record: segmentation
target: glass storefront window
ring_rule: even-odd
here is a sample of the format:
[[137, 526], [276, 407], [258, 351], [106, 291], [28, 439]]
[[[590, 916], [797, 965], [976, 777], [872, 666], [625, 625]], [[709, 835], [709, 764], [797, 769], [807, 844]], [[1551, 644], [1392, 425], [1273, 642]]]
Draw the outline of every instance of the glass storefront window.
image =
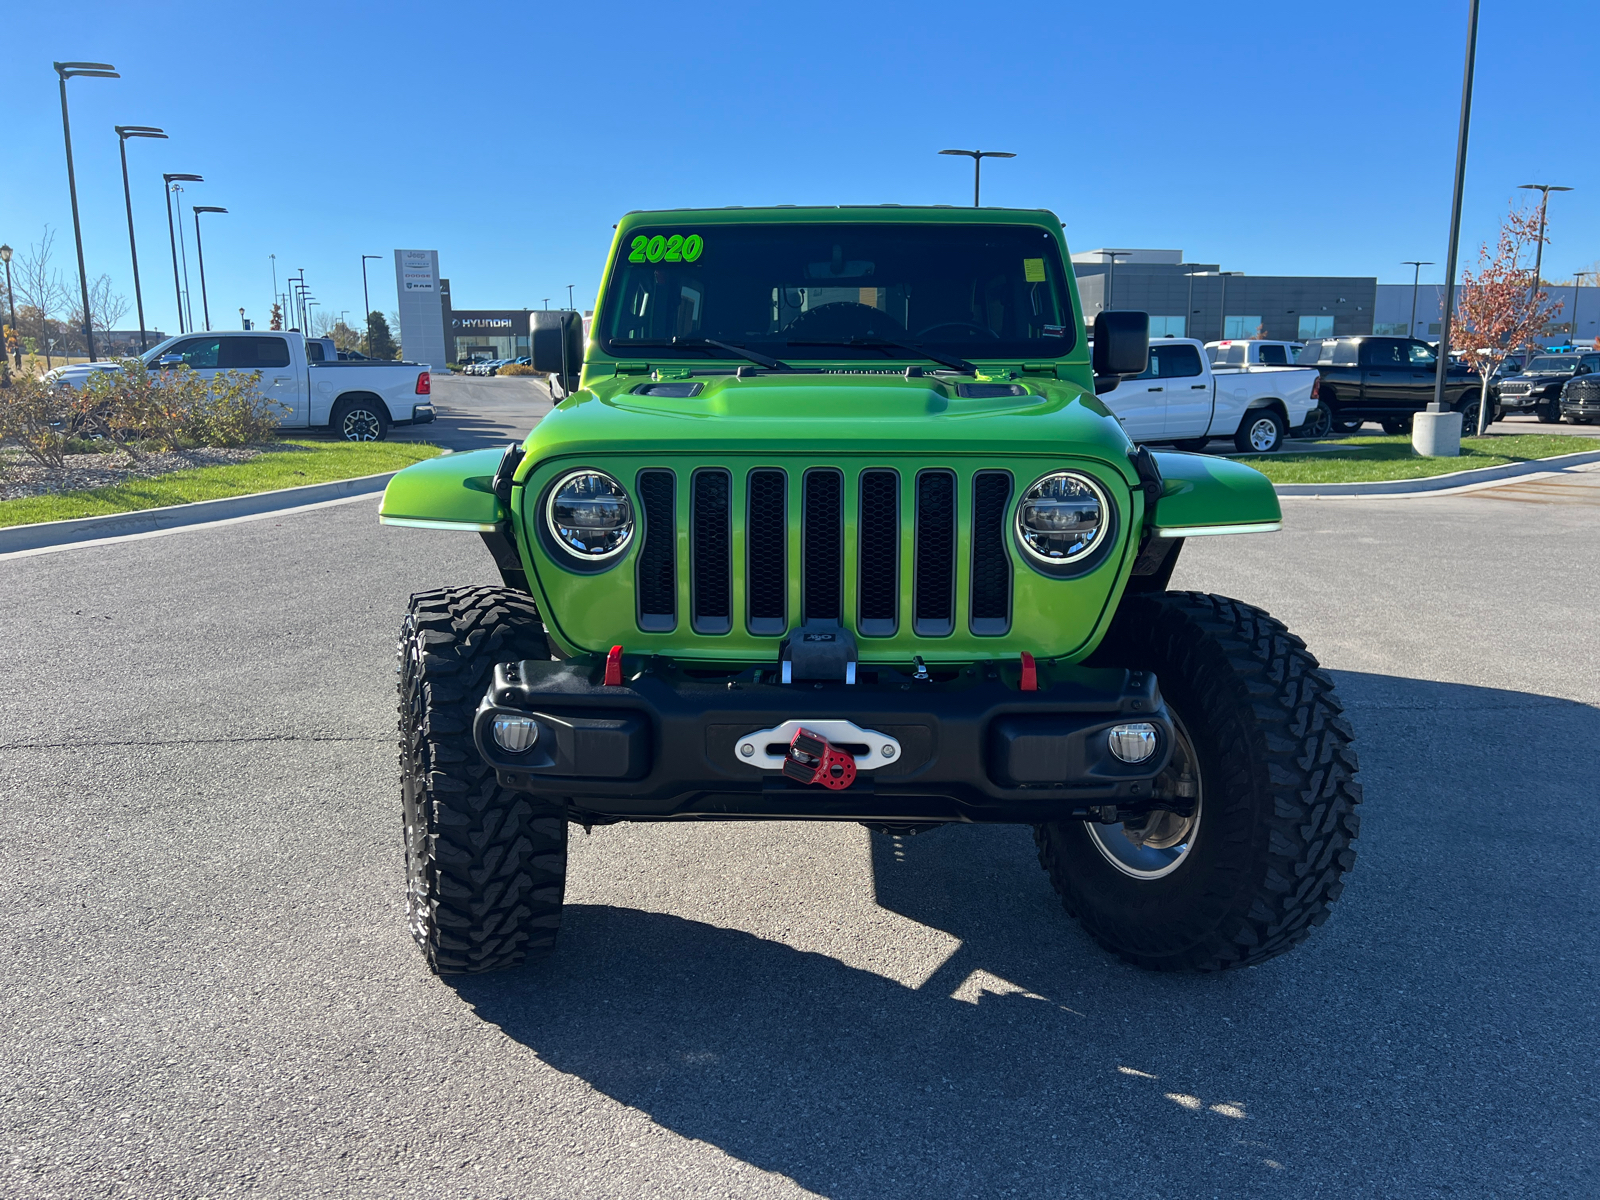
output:
[[1225, 316], [1224, 340], [1241, 339], [1249, 339], [1254, 338], [1262, 324], [1261, 316], [1235, 315]]
[[1333, 316], [1330, 314], [1302, 315], [1298, 322], [1298, 340], [1328, 337], [1333, 335]]

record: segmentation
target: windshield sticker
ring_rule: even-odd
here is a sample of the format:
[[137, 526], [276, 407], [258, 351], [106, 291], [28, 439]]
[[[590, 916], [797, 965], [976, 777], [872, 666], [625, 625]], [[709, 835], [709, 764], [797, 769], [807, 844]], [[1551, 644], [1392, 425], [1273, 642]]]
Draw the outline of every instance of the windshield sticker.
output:
[[1043, 258], [1025, 258], [1023, 262], [1025, 282], [1044, 282], [1046, 278], [1044, 262]]
[[642, 234], [634, 237], [630, 244], [629, 262], [672, 263], [686, 262], [693, 263], [701, 257], [704, 245], [702, 235], [692, 234], [686, 237], [680, 234], [647, 236]]

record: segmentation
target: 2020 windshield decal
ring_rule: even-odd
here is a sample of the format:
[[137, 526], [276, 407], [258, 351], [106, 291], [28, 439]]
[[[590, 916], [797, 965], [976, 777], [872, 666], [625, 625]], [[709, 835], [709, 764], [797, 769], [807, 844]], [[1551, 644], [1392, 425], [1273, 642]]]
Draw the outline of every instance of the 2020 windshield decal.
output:
[[685, 236], [679, 234], [650, 236], [641, 234], [631, 240], [628, 261], [634, 263], [684, 262], [693, 263], [701, 257], [704, 247], [703, 238], [698, 233]]

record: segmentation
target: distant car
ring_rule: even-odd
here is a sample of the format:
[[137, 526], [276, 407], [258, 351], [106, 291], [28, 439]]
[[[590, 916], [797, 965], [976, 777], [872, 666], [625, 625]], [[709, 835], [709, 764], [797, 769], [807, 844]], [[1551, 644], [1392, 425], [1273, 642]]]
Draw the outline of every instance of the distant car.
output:
[[1541, 423], [1558, 423], [1563, 415], [1564, 386], [1577, 377], [1600, 373], [1600, 352], [1580, 355], [1541, 355], [1534, 357], [1521, 373], [1500, 379], [1495, 389], [1501, 409], [1506, 412], [1532, 412]]
[[59, 366], [49, 371], [41, 378], [48, 386], [65, 385], [77, 389], [82, 389], [93, 374], [122, 371], [120, 363], [114, 362], [94, 362]]
[[[1333, 428], [1343, 432], [1355, 432], [1365, 420], [1378, 420], [1389, 435], [1409, 432], [1415, 415], [1432, 401], [1438, 362], [1434, 348], [1417, 339], [1385, 336], [1345, 336], [1308, 340], [1297, 361], [1299, 365], [1315, 367], [1321, 375], [1316, 397], [1328, 411]], [[1480, 390], [1479, 377], [1468, 368], [1448, 365], [1444, 398], [1448, 407], [1461, 412], [1467, 427], [1476, 427]]]

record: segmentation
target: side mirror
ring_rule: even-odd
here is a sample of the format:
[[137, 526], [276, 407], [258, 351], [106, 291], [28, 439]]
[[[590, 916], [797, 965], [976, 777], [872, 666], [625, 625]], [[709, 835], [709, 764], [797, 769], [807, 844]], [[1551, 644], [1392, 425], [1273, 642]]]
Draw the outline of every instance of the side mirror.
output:
[[537, 371], [555, 376], [559, 381], [563, 391], [569, 394], [577, 388], [583, 360], [583, 334], [581, 313], [569, 310], [534, 311], [530, 340], [530, 365]]
[[170, 353], [161, 356], [157, 361], [156, 365], [161, 368], [169, 368], [178, 367], [183, 365], [183, 359], [181, 355], [174, 353]]
[[1096, 395], [1113, 390], [1123, 378], [1138, 375], [1145, 371], [1149, 362], [1149, 319], [1147, 313], [1134, 311], [1103, 311], [1095, 317], [1093, 338], [1092, 363]]

